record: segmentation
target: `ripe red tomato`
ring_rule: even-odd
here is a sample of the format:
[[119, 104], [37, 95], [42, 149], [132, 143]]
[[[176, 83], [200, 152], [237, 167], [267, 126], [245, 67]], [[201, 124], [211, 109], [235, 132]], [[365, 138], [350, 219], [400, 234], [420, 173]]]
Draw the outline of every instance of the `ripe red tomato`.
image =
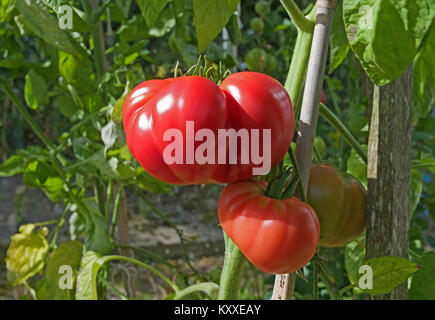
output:
[[[250, 157], [249, 162], [241, 163], [246, 154], [241, 153], [241, 138], [237, 139], [238, 147], [231, 162], [228, 140], [225, 148], [219, 148], [219, 129], [233, 129], [237, 132], [242, 129], [248, 131], [248, 150], [252, 152], [253, 136], [253, 129], [259, 130], [259, 155], [267, 154], [267, 148], [263, 151], [263, 137], [264, 129], [270, 129], [270, 167], [277, 165], [284, 156], [290, 144], [294, 128], [294, 116], [291, 101], [285, 89], [278, 81], [264, 74], [252, 72], [239, 72], [231, 75], [225, 79], [219, 87], [213, 82], [201, 76], [188, 76], [171, 79], [145, 81], [131, 91], [124, 102], [123, 121], [128, 146], [132, 154], [148, 173], [160, 180], [170, 183], [179, 184], [226, 183], [248, 179], [253, 176], [253, 169], [261, 166]], [[203, 151], [203, 162], [198, 161], [197, 153], [202, 144], [209, 141], [208, 136], [197, 137], [202, 128], [213, 136], [214, 154]], [[182, 145], [179, 151], [168, 149], [176, 139], [164, 139], [169, 130], [177, 130], [182, 136]], [[167, 158], [181, 150], [181, 157], [168, 164]], [[195, 138], [190, 134], [191, 128], [186, 126], [193, 123]], [[219, 161], [219, 156], [222, 152], [224, 161]]]
[[312, 208], [307, 204], [294, 197], [282, 200], [275, 199], [265, 196], [265, 189], [266, 183], [262, 181], [244, 181], [230, 184], [223, 189], [218, 201], [218, 215], [221, 226], [226, 233], [253, 264], [262, 271], [275, 274], [282, 274], [295, 271], [303, 267], [314, 255], [319, 239], [319, 222], [316, 214]]
[[345, 173], [340, 173], [337, 169], [329, 165], [323, 164], [312, 167], [310, 173], [309, 183], [307, 191], [307, 201], [314, 209], [318, 216], [321, 228], [319, 245], [327, 247], [334, 247], [341, 246], [356, 238], [361, 234], [365, 227], [366, 221], [366, 191], [359, 181], [354, 177]]

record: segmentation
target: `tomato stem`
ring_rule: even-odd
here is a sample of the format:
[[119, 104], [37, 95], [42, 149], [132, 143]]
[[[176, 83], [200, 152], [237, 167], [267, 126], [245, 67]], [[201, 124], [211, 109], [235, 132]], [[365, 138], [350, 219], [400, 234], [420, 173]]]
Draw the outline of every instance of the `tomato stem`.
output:
[[221, 273], [219, 290], [218, 295], [218, 300], [234, 300], [238, 298], [241, 277], [245, 260], [245, 258], [243, 254], [240, 250], [228, 236], [223, 231], [225, 242], [225, 252], [224, 265]]
[[357, 140], [340, 120], [327, 106], [320, 102], [319, 111], [320, 115], [328, 121], [332, 127], [338, 131], [346, 141], [357, 153], [367, 165], [367, 155], [366, 151], [362, 148]]
[[292, 57], [290, 66], [286, 80], [285, 85], [284, 85], [292, 101], [294, 111], [295, 115], [295, 119], [298, 119], [301, 107], [302, 98], [307, 70], [314, 29], [314, 20], [317, 6], [314, 6], [307, 19], [308, 19], [312, 22], [312, 26], [303, 30], [301, 28], [298, 32], [294, 51]]
[[283, 5], [290, 17], [292, 21], [298, 29], [298, 30], [303, 31], [307, 31], [309, 32], [314, 26], [314, 22], [309, 19], [306, 18], [301, 11], [297, 5], [293, 0], [280, 0], [281, 4]]

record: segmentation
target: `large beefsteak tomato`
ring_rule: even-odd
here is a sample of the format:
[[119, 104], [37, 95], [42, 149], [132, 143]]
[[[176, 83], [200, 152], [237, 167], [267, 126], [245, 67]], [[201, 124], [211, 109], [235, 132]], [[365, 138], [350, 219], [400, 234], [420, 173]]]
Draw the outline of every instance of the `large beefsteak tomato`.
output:
[[[284, 156], [290, 144], [294, 128], [294, 116], [291, 101], [285, 89], [278, 81], [264, 74], [252, 72], [241, 72], [230, 75], [218, 86], [212, 81], [200, 76], [187, 76], [162, 80], [149, 80], [138, 85], [128, 94], [123, 107], [123, 123], [129, 149], [132, 154], [149, 174], [164, 182], [178, 184], [226, 183], [248, 179], [255, 175], [253, 169], [262, 166], [252, 156], [254, 144], [252, 129], [258, 129], [257, 140], [258, 155], [270, 157], [270, 169], [279, 163]], [[236, 140], [237, 149], [230, 160], [230, 142], [222, 144], [218, 142], [220, 129], [234, 129], [240, 136]], [[168, 140], [167, 136], [168, 130], [175, 130], [181, 134], [181, 148], [168, 149], [177, 139]], [[241, 147], [243, 134], [240, 130], [246, 130], [248, 137], [244, 144], [252, 154], [248, 161], [242, 161], [246, 156]], [[270, 129], [270, 146], [263, 148], [263, 140], [264, 129]], [[200, 146], [206, 142], [210, 148], [205, 152]], [[196, 156], [199, 151], [202, 163]], [[172, 157], [172, 161], [167, 161], [168, 155]], [[213, 141], [209, 141], [210, 136], [214, 136]], [[196, 131], [192, 134], [192, 125]], [[209, 152], [214, 148], [215, 154]]]
[[218, 215], [220, 223], [223, 229], [249, 260], [258, 268], [266, 273], [281, 274], [295, 271], [303, 267], [314, 255], [319, 239], [319, 222], [316, 214], [310, 206], [295, 197], [281, 200], [270, 198], [265, 195], [266, 182], [262, 181], [244, 181], [230, 184], [223, 189], [218, 201]]

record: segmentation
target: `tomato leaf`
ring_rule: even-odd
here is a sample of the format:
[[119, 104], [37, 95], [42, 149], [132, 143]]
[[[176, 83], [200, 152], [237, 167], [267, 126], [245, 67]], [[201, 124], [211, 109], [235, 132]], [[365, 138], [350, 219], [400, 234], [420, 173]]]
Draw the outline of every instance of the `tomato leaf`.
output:
[[48, 243], [45, 237], [48, 233], [48, 228], [41, 228], [36, 232], [34, 232], [36, 226], [32, 224], [28, 224], [26, 225], [22, 225], [19, 229], [19, 233], [15, 234], [11, 237], [12, 241], [7, 251], [6, 264], [8, 281], [15, 285], [21, 284], [31, 277], [42, 271], [44, 266], [49, 247]]
[[169, 1], [170, 0], [137, 0], [137, 3], [145, 20], [147, 24], [150, 28], [153, 26], [160, 14], [166, 6]]
[[85, 55], [85, 51], [74, 39], [68, 32], [60, 29], [58, 19], [50, 14], [48, 7], [44, 5], [43, 1], [39, 0], [17, 0], [16, 4], [24, 18], [23, 21], [27, 29], [31, 30], [35, 35], [54, 47], [76, 56]]
[[91, 251], [87, 251], [83, 256], [80, 263], [80, 268], [77, 277], [77, 285], [76, 292], [75, 296], [76, 300], [98, 300], [96, 278], [101, 265], [98, 261], [102, 256], [95, 252]]
[[[351, 153], [347, 161], [347, 173], [352, 175], [359, 180], [359, 181], [367, 190], [367, 166], [363, 160], [361, 158], [356, 152], [356, 151], [352, 149]], [[365, 145], [360, 146], [366, 151], [367, 151], [367, 146]]]
[[409, 300], [435, 300], [435, 272], [434, 274], [435, 266], [435, 252], [425, 252], [419, 262], [421, 269], [413, 276], [410, 290], [409, 291]]
[[11, 15], [12, 12], [15, 6], [15, 0], [0, 0], [0, 23], [2, 23], [10, 19]]
[[381, 86], [386, 84], [399, 77], [413, 60], [418, 51], [421, 42], [432, 21], [435, 10], [435, 3], [430, 0], [405, 1], [381, 0], [344, 0], [343, 7], [343, 14], [346, 31], [351, 48], [358, 58], [367, 74], [376, 85]]
[[62, 199], [64, 194], [64, 182], [53, 167], [47, 163], [35, 160], [29, 163], [28, 164], [24, 171], [23, 182], [27, 185], [32, 188], [39, 188], [43, 190], [53, 203]]
[[39, 107], [48, 104], [49, 101], [47, 92], [47, 88], [46, 83], [44, 78], [38, 74], [32, 69], [30, 69], [25, 78], [25, 90], [24, 90], [26, 102], [31, 109], [35, 110]]
[[[36, 285], [36, 295], [39, 300], [70, 300], [74, 297], [73, 288], [61, 288], [61, 281], [64, 285], [64, 278], [71, 276], [71, 286], [75, 282], [78, 266], [79, 268], [82, 255], [83, 247], [81, 242], [77, 240], [70, 240], [62, 243], [55, 249], [48, 259], [44, 278], [38, 281]], [[61, 272], [65, 266], [70, 268], [73, 274], [65, 274]]]
[[413, 64], [413, 106], [412, 110], [413, 114], [413, 121], [416, 122], [419, 118], [426, 117], [430, 112], [435, 104], [435, 67], [433, 62], [433, 58], [435, 55], [435, 22], [433, 22], [427, 34], [419, 52], [416, 57]]
[[85, 235], [85, 243], [86, 249], [103, 254], [107, 254], [111, 252], [113, 248], [110, 237], [109, 232], [109, 226], [105, 218], [100, 212], [97, 204], [95, 201], [87, 199], [83, 203], [89, 211], [90, 215], [90, 220], [86, 226]]
[[194, 20], [195, 18], [196, 29], [198, 44], [198, 51], [200, 52], [204, 51], [207, 47], [216, 37], [222, 30], [229, 20], [231, 16], [237, 8], [237, 6], [240, 0], [222, 0], [218, 1], [212, 0], [193, 0]]
[[[392, 256], [386, 256], [367, 260], [364, 264], [372, 268], [372, 289], [359, 287], [365, 293], [372, 295], [380, 295], [389, 293], [404, 282], [405, 282], [407, 278], [419, 270], [415, 263], [404, 258]], [[359, 278], [359, 283], [364, 275], [364, 272]]]
[[66, 52], [59, 51], [59, 72], [72, 87], [74, 87], [79, 95], [87, 95], [95, 93], [96, 88], [95, 77], [92, 64], [87, 57], [77, 57]]
[[365, 244], [365, 232], [356, 239], [359, 241], [353, 241], [346, 244], [344, 253], [345, 263], [345, 267], [350, 283], [354, 283], [357, 281], [359, 268], [363, 263], [365, 259], [365, 246], [361, 246]]
[[333, 20], [330, 39], [330, 56], [329, 69], [328, 73], [332, 73], [342, 62], [347, 55], [349, 51], [350, 47], [346, 34], [343, 18], [343, 1], [339, 1], [337, 5]]
[[26, 165], [26, 161], [22, 156], [18, 155], [14, 155], [8, 159], [2, 164], [0, 166], [0, 177], [9, 177], [15, 175], [24, 171]]

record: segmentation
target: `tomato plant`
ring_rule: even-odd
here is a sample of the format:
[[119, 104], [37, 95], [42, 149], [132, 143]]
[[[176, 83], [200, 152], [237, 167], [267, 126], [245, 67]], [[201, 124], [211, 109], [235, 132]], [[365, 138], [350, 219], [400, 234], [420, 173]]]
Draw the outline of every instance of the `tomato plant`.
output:
[[[0, 5], [0, 216], [0, 298], [41, 299], [312, 299], [395, 299], [435, 299], [434, 283], [435, 214], [434, 69], [435, 1], [352, 0], [324, 1], [292, 0], [159, 0], [63, 0], [55, 1], [1, 0]], [[221, 129], [234, 129], [238, 143], [246, 129], [251, 143], [254, 130], [272, 130], [270, 172], [266, 175], [252, 173], [262, 164], [241, 162], [245, 154], [239, 150], [231, 155], [229, 148], [218, 149]], [[66, 290], [59, 287], [65, 269], [72, 271]], [[371, 277], [359, 271], [371, 269], [373, 289], [360, 284]], [[178, 160], [175, 143], [177, 134], [183, 138]], [[185, 138], [196, 129], [197, 138], [190, 145]], [[224, 149], [227, 164], [219, 163], [217, 156]], [[167, 164], [164, 156], [168, 146], [174, 151]], [[269, 153], [260, 144], [259, 159]], [[178, 132], [165, 141], [167, 129]], [[41, 196], [35, 200], [26, 198], [32, 192]]]

